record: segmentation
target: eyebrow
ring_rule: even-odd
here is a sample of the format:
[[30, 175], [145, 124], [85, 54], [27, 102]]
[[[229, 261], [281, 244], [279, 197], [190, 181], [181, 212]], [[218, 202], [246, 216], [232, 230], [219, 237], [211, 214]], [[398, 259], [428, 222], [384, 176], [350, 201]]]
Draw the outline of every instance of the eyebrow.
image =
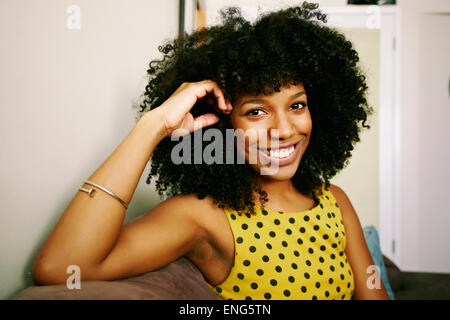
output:
[[[264, 99], [250, 99], [245, 101], [237, 107], [241, 108], [244, 105], [248, 103], [259, 103], [267, 101]], [[303, 90], [295, 94], [290, 97], [290, 100], [294, 99], [303, 95], [307, 93]]]

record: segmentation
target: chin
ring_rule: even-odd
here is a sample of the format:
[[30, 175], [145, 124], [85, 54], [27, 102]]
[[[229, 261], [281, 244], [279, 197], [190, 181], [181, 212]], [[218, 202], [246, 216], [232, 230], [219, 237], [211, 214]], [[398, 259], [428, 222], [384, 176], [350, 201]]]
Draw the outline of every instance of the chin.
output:
[[268, 180], [283, 181], [292, 179], [296, 173], [299, 166], [300, 160], [294, 162], [289, 165], [284, 166], [274, 167], [259, 165], [252, 165], [253, 170], [257, 172], [260, 177]]

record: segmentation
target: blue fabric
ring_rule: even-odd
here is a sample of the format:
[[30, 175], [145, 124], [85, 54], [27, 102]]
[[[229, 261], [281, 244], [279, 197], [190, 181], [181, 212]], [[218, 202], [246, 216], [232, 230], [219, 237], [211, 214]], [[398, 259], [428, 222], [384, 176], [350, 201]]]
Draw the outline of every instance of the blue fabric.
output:
[[388, 294], [391, 300], [395, 300], [395, 297], [389, 282], [386, 269], [384, 262], [383, 257], [380, 246], [379, 237], [377, 230], [374, 226], [367, 226], [363, 228], [364, 236], [371, 255], [373, 260], [379, 271], [381, 275], [382, 280]]

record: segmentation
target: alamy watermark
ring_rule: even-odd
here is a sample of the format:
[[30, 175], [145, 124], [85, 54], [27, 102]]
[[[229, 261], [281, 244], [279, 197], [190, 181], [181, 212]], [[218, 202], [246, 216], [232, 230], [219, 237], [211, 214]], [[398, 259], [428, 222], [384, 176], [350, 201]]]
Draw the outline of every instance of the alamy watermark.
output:
[[[172, 148], [171, 155], [171, 161], [175, 164], [200, 164], [204, 163], [209, 165], [214, 164], [245, 164], [247, 158], [248, 164], [261, 164], [261, 175], [270, 175], [274, 174], [278, 171], [279, 165], [278, 160], [290, 156], [293, 152], [293, 147], [289, 150], [279, 150], [279, 143], [278, 138], [268, 142], [269, 131], [265, 129], [250, 129], [245, 131], [241, 129], [226, 129], [224, 138], [223, 132], [215, 128], [208, 128], [205, 130], [199, 129], [190, 134], [186, 129], [177, 129], [171, 136], [171, 141], [180, 141]], [[278, 137], [278, 129], [270, 129], [270, 136]], [[211, 142], [203, 148], [203, 142]]]
[[80, 30], [81, 28], [81, 8], [77, 5], [71, 5], [67, 7], [66, 12], [68, 15], [66, 21], [66, 25], [67, 29], [72, 30]]
[[381, 11], [379, 6], [375, 5], [371, 5], [366, 8], [366, 13], [369, 15], [366, 21], [366, 27], [369, 29], [380, 29], [381, 27]]
[[366, 273], [371, 275], [367, 278], [366, 284], [367, 288], [372, 290], [375, 289], [380, 289], [381, 287], [381, 281], [380, 270], [378, 266], [374, 265], [370, 265], [366, 270]]
[[66, 285], [69, 290], [77, 289], [81, 289], [81, 271], [79, 266], [75, 265], [69, 265], [66, 270], [67, 275], [68, 274], [72, 274], [67, 278], [66, 283]]

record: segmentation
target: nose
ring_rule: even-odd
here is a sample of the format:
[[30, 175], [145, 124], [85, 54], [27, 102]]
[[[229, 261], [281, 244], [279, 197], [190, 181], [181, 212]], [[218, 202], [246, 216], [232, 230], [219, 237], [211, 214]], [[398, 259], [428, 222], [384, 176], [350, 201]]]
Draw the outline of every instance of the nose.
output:
[[292, 121], [287, 114], [277, 114], [274, 118], [273, 122], [270, 129], [270, 133], [271, 139], [276, 140], [276, 139], [281, 140], [287, 140], [295, 134], [295, 127]]

